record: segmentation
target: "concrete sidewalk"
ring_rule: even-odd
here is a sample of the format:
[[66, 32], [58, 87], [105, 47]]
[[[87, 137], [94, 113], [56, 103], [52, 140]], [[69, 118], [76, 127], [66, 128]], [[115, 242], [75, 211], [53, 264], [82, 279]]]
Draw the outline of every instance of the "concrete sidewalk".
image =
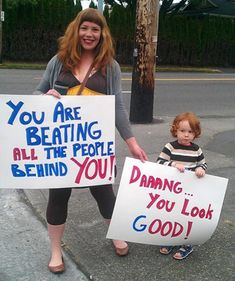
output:
[[[66, 274], [73, 274], [74, 267], [67, 261], [72, 260], [78, 265], [78, 269], [93, 280], [102, 281], [152, 281], [156, 280], [195, 281], [205, 280], [212, 281], [230, 281], [235, 280], [234, 230], [235, 168], [235, 118], [201, 118], [203, 133], [197, 143], [202, 146], [209, 167], [208, 174], [229, 178], [229, 183], [218, 227], [211, 239], [203, 245], [195, 247], [193, 254], [187, 259], [183, 261], [175, 261], [171, 255], [163, 256], [159, 254], [159, 248], [155, 246], [130, 243], [130, 254], [126, 257], [121, 258], [116, 256], [110, 241], [106, 237], [107, 227], [100, 215], [95, 202], [88, 190], [74, 190], [69, 203], [69, 214], [64, 239], [64, 250], [67, 254], [66, 262], [67, 268]], [[148, 155], [150, 161], [154, 161], [165, 143], [171, 139], [169, 132], [169, 124], [173, 118], [162, 115], [161, 122], [145, 125], [133, 125], [133, 129], [137, 139]], [[35, 278], [31, 279], [0, 279], [4, 281], [17, 280], [55, 280], [49, 272], [45, 273], [49, 254], [48, 240], [44, 236], [45, 229], [40, 231], [44, 237], [40, 244], [32, 245], [35, 252], [40, 251], [40, 260], [34, 260], [35, 254], [29, 253], [28, 262], [34, 262], [35, 266], [44, 272], [44, 279]], [[45, 214], [48, 190], [24, 190], [26, 200], [31, 207], [36, 217], [45, 222]], [[124, 160], [129, 154], [126, 145], [117, 134], [116, 141], [116, 149], [118, 173], [115, 186], [115, 192], [117, 192]], [[75, 274], [73, 280], [84, 280]], [[66, 280], [72, 280], [66, 277], [62, 277]], [[28, 242], [29, 246], [34, 243]]]
[[[0, 230], [1, 251], [0, 274], [0, 281], [48, 281], [46, 280], [54, 281], [58, 280], [58, 276], [49, 273], [47, 266], [50, 256], [49, 251], [50, 247], [48, 235], [45, 227], [39, 219], [32, 211], [31, 207], [26, 202], [22, 191], [1, 189], [0, 194], [1, 199], [0, 218], [1, 232]], [[69, 254], [64, 251], [63, 255], [65, 260], [67, 269], [65, 273], [60, 276], [60, 280], [69, 281], [79, 280], [80, 281], [87, 281], [88, 279], [82, 271], [71, 258]]]

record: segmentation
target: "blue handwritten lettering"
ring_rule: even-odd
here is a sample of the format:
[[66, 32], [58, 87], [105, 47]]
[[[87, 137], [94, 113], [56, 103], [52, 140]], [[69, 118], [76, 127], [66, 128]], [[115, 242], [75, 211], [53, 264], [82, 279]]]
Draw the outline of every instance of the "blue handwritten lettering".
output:
[[13, 109], [13, 111], [8, 121], [9, 122], [7, 123], [12, 125], [14, 123], [16, 116], [23, 105], [24, 104], [23, 102], [19, 102], [17, 105], [13, 104], [13, 102], [12, 101], [8, 101], [7, 104], [8, 105]]
[[44, 148], [44, 150], [46, 153], [46, 159], [57, 158], [65, 158], [67, 156], [66, 153], [67, 146], [62, 146], [60, 147], [48, 147]]
[[71, 108], [69, 107], [65, 108], [63, 104], [60, 102], [58, 102], [55, 107], [53, 117], [53, 122], [58, 122], [56, 121], [63, 122], [64, 122], [68, 120], [81, 120], [80, 111], [81, 107], [77, 107]]
[[47, 141], [47, 140], [49, 137], [46, 133], [46, 131], [49, 131], [49, 127], [43, 127], [39, 128], [41, 129], [40, 137], [39, 134], [39, 129], [36, 127], [30, 127], [26, 129], [26, 137], [27, 145], [41, 145], [39, 144], [46, 145], [52, 145], [52, 143]]
[[[102, 134], [102, 130], [92, 128], [99, 123], [96, 121], [90, 123], [86, 122], [83, 124], [69, 124], [65, 124], [58, 127], [53, 128], [47, 127], [41, 127], [39, 128], [35, 126], [30, 127], [26, 128], [26, 139], [28, 145], [61, 145], [64, 143], [75, 141], [79, 141], [81, 140], [86, 141], [89, 137], [92, 141], [100, 138]], [[111, 143], [109, 149], [111, 152]]]
[[11, 167], [12, 175], [15, 177], [39, 177], [58, 176], [64, 176], [68, 173], [68, 169], [65, 163], [61, 162], [57, 162], [55, 163], [35, 164], [25, 164], [20, 167], [20, 166], [16, 164], [12, 164]]
[[73, 156], [76, 157], [80, 155], [81, 156], [88, 156], [92, 157], [97, 155], [104, 156], [114, 155], [113, 148], [114, 144], [113, 141], [111, 141], [106, 143], [105, 142], [101, 142], [89, 143], [91, 144], [85, 143], [83, 144], [77, 143], [73, 145]]
[[[38, 118], [35, 111], [32, 111], [32, 113], [31, 113], [24, 111], [26, 112], [22, 112], [19, 117], [19, 122], [24, 125], [28, 125], [29, 124], [33, 121], [36, 124], [42, 124], [42, 121], [43, 123], [45, 117], [45, 113], [43, 112], [41, 112], [41, 116], [39, 117]], [[16, 105], [13, 104], [11, 100], [7, 103], [13, 110], [13, 111], [7, 123], [12, 125], [14, 123], [15, 119], [24, 103], [22, 102], [20, 102]]]
[[140, 232], [144, 231], [146, 229], [147, 225], [145, 224], [141, 224], [137, 226], [137, 223], [140, 219], [145, 218], [147, 217], [145, 215], [141, 215], [137, 217], [134, 221], [132, 226], [135, 231]]

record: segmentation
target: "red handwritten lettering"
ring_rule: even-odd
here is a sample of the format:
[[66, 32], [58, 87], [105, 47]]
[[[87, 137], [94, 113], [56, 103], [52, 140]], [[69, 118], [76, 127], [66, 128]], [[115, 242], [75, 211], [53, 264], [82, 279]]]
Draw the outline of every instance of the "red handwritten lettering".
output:
[[[183, 231], [183, 226], [179, 223], [175, 222], [167, 221], [163, 223], [160, 219], [156, 219], [152, 221], [152, 222], [149, 226], [149, 232], [150, 234], [154, 234], [158, 233], [162, 236], [168, 236], [171, 232], [171, 237], [175, 237], [180, 235]], [[157, 227], [154, 231], [153, 229], [156, 224], [157, 226]]]
[[[146, 222], [147, 218], [146, 215], [140, 215], [135, 218], [135, 219], [132, 226], [134, 231], [141, 232], [147, 231], [150, 234], [157, 235], [157, 234], [164, 237], [166, 236], [175, 237], [179, 236], [185, 231], [185, 227], [181, 224], [179, 222], [171, 221], [162, 221], [161, 219], [157, 218], [148, 223], [149, 222]], [[185, 239], [187, 239], [191, 232], [193, 223], [194, 222], [188, 221], [188, 225], [186, 231]]]
[[71, 160], [79, 166], [79, 168], [75, 181], [75, 183], [79, 184], [80, 182], [81, 177], [88, 161], [89, 159], [89, 157], [86, 157], [84, 161], [82, 162], [84, 163], [79, 163], [75, 158], [71, 158]]
[[213, 209], [211, 209], [211, 205], [210, 203], [207, 209], [207, 210], [203, 208], [201, 210], [199, 207], [195, 206], [191, 208], [190, 206], [189, 208], [189, 200], [185, 198], [184, 203], [181, 211], [181, 215], [182, 214], [186, 216], [197, 217], [197, 216], [202, 219], [204, 218], [207, 219], [211, 220], [212, 218]]
[[[80, 163], [77, 159], [73, 158], [71, 158], [71, 162], [72, 161], [79, 167], [77, 175], [75, 181], [78, 185], [81, 181], [82, 176], [83, 177], [89, 180], [93, 180], [97, 178], [101, 179], [105, 179], [107, 176], [109, 171], [112, 173], [113, 169], [114, 168], [109, 166], [114, 164], [114, 160], [113, 162], [115, 155], [114, 157], [113, 155], [108, 158], [96, 159], [92, 159], [88, 157], [86, 157], [84, 161]], [[112, 178], [112, 174], [109, 176], [109, 180], [113, 179]]]
[[129, 183], [130, 184], [136, 182], [139, 178], [141, 174], [140, 170], [137, 166], [133, 166], [133, 167], [130, 180]]
[[23, 160], [36, 160], [39, 158], [36, 156], [35, 149], [31, 149], [28, 151], [25, 149], [18, 148], [14, 148], [13, 151], [13, 157], [14, 161]]
[[129, 184], [135, 183], [138, 182], [139, 187], [151, 188], [161, 190], [168, 190], [177, 194], [181, 193], [182, 191], [181, 182], [176, 182], [173, 180], [166, 179], [162, 179], [158, 177], [155, 177], [151, 175], [148, 175], [142, 174], [140, 168], [134, 165], [132, 169], [130, 180], [129, 179]]
[[156, 208], [160, 210], [164, 208], [167, 212], [171, 212], [173, 209], [175, 205], [175, 202], [171, 202], [168, 200], [160, 199], [162, 200], [157, 201], [160, 196], [161, 195], [150, 193], [149, 194], [151, 201], [147, 206], [147, 208], [151, 208], [155, 202], [156, 204]]

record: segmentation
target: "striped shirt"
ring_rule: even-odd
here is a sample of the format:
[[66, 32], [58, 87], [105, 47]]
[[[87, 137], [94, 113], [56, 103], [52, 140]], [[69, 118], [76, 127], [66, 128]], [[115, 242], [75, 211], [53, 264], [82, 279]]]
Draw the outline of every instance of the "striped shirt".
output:
[[205, 171], [207, 169], [207, 165], [202, 151], [200, 147], [196, 144], [195, 143], [191, 143], [191, 145], [187, 146], [179, 144], [178, 141], [172, 141], [174, 142], [167, 143], [160, 154], [157, 160], [157, 163], [169, 166], [171, 166], [172, 162], [173, 162], [184, 165], [186, 170], [187, 169], [193, 171], [198, 167], [202, 167]]

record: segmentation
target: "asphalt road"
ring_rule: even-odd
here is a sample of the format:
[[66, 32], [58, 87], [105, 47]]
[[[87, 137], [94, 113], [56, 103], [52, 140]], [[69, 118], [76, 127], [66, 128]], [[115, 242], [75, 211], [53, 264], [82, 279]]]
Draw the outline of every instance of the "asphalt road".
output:
[[[169, 125], [173, 117], [180, 111], [191, 110], [195, 111], [202, 119], [203, 135], [197, 142], [202, 147], [209, 166], [208, 173], [214, 175], [229, 178], [229, 182], [219, 224], [212, 238], [202, 246], [196, 246], [193, 254], [182, 263], [174, 261], [171, 256], [165, 257], [159, 255], [157, 246], [130, 243], [130, 255], [123, 259], [116, 257], [109, 241], [105, 239], [106, 229], [95, 203], [87, 190], [75, 191], [70, 201], [70, 210], [64, 240], [65, 245], [64, 249], [75, 262], [96, 281], [138, 281], [142, 280], [151, 281], [230, 281], [235, 280], [234, 230], [235, 168], [235, 74], [231, 72], [218, 74], [192, 73], [156, 73], [156, 80], [154, 110], [154, 117], [163, 119], [161, 123], [156, 124], [133, 124], [133, 130], [140, 144], [146, 150], [150, 161], [154, 161], [165, 143], [169, 140]], [[33, 216], [28, 209], [27, 221], [23, 220], [17, 229], [16, 217], [22, 218], [22, 214], [16, 207], [20, 205], [2, 190], [1, 193], [2, 203], [0, 211], [4, 233], [1, 226], [2, 248], [0, 270], [0, 281], [53, 280], [46, 269], [46, 263], [49, 258], [48, 242], [45, 230], [32, 222]], [[31, 94], [41, 77], [44, 71], [22, 70], [0, 70], [0, 94]], [[26, 202], [33, 206], [34, 214], [43, 221], [45, 217], [47, 190], [24, 190], [27, 197]], [[116, 181], [115, 190], [117, 193], [123, 161], [128, 154], [127, 148], [117, 134], [116, 141], [117, 167], [119, 172]], [[67, 280], [83, 280], [76, 277], [77, 272], [66, 256], [66, 262], [71, 279]], [[131, 75], [123, 73], [123, 89], [129, 92]], [[126, 93], [124, 97], [127, 109], [129, 108], [130, 94]], [[40, 274], [31, 274], [30, 268], [40, 270]], [[15, 259], [16, 254], [23, 259]], [[66, 276], [62, 275], [61, 279], [66, 280]], [[6, 208], [10, 217], [6, 216]], [[24, 233], [30, 233], [29, 238]], [[26, 229], [27, 223], [30, 230]], [[37, 255], [37, 259], [31, 257]]]
[[[228, 116], [235, 116], [235, 96], [234, 92], [235, 80], [235, 73], [177, 73], [167, 73], [156, 73], [155, 84], [154, 107], [154, 116], [174, 116], [178, 112], [185, 111], [185, 107], [189, 111], [197, 112], [198, 115], [203, 116], [211, 116], [215, 117]], [[123, 74], [123, 91], [130, 91], [131, 87], [131, 74]], [[130, 94], [124, 94], [127, 104], [129, 104], [130, 98]]]
[[[184, 73], [174, 72], [172, 73], [166, 72], [156, 73], [155, 83], [154, 108], [154, 116], [173, 116], [179, 112], [184, 111], [185, 109], [196, 112], [200, 117], [222, 117], [224, 116], [231, 117], [235, 116], [235, 95], [234, 91], [235, 85], [235, 72], [223, 73]], [[17, 94], [22, 95], [27, 94], [31, 94], [42, 77], [43, 70], [22, 70], [0, 69], [0, 94]], [[122, 82], [124, 94], [124, 99], [128, 109], [130, 104], [131, 74], [129, 73], [123, 73], [123, 78]]]

